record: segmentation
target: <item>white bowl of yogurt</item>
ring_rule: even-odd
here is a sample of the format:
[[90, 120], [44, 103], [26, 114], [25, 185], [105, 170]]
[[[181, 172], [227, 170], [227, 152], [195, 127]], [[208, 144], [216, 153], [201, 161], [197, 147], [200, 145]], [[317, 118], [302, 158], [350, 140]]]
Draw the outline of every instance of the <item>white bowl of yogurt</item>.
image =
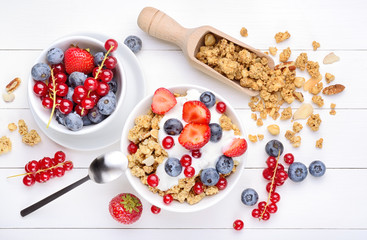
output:
[[[175, 200], [167, 206], [163, 201], [163, 198], [159, 195], [150, 191], [147, 185], [144, 185], [138, 177], [132, 175], [129, 168], [126, 172], [127, 177], [129, 181], [134, 188], [141, 196], [152, 204], [169, 211], [176, 212], [195, 212], [209, 207], [214, 205], [226, 197], [239, 180], [244, 169], [244, 166], [246, 153], [232, 159], [239, 162], [235, 172], [226, 178], [228, 184], [226, 188], [213, 196], [206, 196], [198, 203], [191, 205], [186, 202], [181, 203]], [[160, 128], [158, 136], [160, 143], [167, 134], [163, 131], [163, 125], [165, 121], [170, 118], [180, 118], [183, 102], [191, 100], [198, 100], [202, 92], [210, 91], [215, 95], [217, 102], [220, 101], [225, 103], [227, 107], [225, 113], [239, 129], [241, 133], [241, 139], [246, 135], [245, 130], [238, 116], [235, 111], [231, 106], [223, 97], [211, 90], [202, 87], [191, 85], [184, 85], [180, 86], [175, 86], [167, 88], [170, 92], [186, 96], [177, 98], [177, 105], [171, 110], [164, 115], [159, 124]], [[192, 164], [197, 174], [203, 169], [208, 167], [215, 168], [217, 156], [222, 154], [221, 150], [224, 145], [228, 145], [234, 137], [233, 130], [229, 131], [223, 131], [223, 135], [221, 141], [215, 144], [210, 142], [205, 145], [201, 151], [201, 160], [197, 161], [193, 159]], [[153, 93], [141, 100], [141, 101], [130, 114], [126, 122], [122, 133], [121, 142], [121, 150], [126, 156], [129, 155], [127, 148], [130, 142], [128, 139], [129, 130], [134, 127], [135, 118], [142, 115], [146, 115], [151, 108]], [[178, 184], [178, 179], [185, 178], [182, 170], [180, 175], [176, 177], [169, 176], [165, 173], [163, 161], [157, 168], [155, 173], [159, 178], [159, 185], [156, 187], [164, 191]], [[166, 150], [169, 156], [181, 156], [188, 151], [178, 143], [178, 136], [172, 136], [175, 141], [175, 146], [170, 149]], [[215, 108], [211, 108], [211, 123], [219, 123], [220, 114], [216, 112]]]

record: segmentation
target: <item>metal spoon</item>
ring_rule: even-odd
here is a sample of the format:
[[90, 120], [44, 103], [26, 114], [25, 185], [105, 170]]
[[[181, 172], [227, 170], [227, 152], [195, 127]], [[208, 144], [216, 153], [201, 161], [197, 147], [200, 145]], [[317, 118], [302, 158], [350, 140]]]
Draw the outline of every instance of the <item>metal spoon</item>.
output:
[[73, 189], [89, 180], [92, 180], [97, 183], [101, 184], [110, 182], [120, 177], [124, 173], [127, 168], [127, 159], [125, 155], [121, 152], [117, 151], [113, 151], [100, 156], [93, 160], [89, 167], [88, 174], [87, 176], [66, 187], [51, 195], [28, 207], [22, 210], [20, 213], [22, 217], [26, 216], [31, 213], [54, 200]]

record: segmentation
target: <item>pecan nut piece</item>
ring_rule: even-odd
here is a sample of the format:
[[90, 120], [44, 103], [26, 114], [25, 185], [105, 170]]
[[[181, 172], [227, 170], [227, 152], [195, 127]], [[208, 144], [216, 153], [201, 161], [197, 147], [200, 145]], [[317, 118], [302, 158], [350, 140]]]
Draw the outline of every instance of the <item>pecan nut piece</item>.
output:
[[21, 79], [20, 78], [16, 78], [12, 80], [6, 87], [6, 91], [9, 93], [11, 93], [15, 91], [19, 86], [21, 82]]
[[328, 95], [332, 95], [337, 94], [341, 92], [345, 89], [345, 86], [340, 84], [334, 84], [336, 85], [331, 85], [327, 87], [324, 88], [322, 92], [324, 93], [322, 94]]

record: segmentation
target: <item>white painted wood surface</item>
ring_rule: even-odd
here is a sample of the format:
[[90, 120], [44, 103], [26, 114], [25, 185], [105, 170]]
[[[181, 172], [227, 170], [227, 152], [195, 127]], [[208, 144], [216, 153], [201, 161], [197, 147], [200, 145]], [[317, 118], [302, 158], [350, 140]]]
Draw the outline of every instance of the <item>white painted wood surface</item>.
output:
[[[190, 239], [204, 236], [208, 239], [238, 238], [261, 239], [277, 238], [288, 239], [323, 239], [367, 239], [367, 210], [366, 203], [367, 163], [365, 155], [365, 143], [367, 111], [367, 88], [365, 70], [367, 66], [367, 17], [365, 13], [367, 2], [362, 0], [336, 1], [290, 1], [234, 1], [202, 1], [136, 0], [131, 2], [114, 0], [105, 2], [95, 0], [71, 1], [24, 1], [2, 1], [0, 11], [0, 90], [4, 91], [5, 85], [15, 77], [22, 77], [23, 83], [17, 91], [15, 102], [6, 104], [0, 99], [0, 136], [7, 135], [13, 142], [13, 152], [0, 156], [0, 239], [42, 239], [52, 235], [52, 239], [79, 238], [97, 239], [106, 238], [114, 239], [129, 238]], [[130, 226], [119, 225], [108, 214], [108, 201], [119, 192], [135, 192], [124, 177], [108, 185], [99, 185], [89, 182], [76, 189], [26, 218], [21, 218], [18, 211], [84, 176], [90, 161], [101, 153], [120, 148], [118, 143], [99, 151], [83, 152], [66, 149], [52, 142], [39, 130], [29, 111], [26, 93], [26, 83], [31, 68], [40, 51], [59, 36], [82, 31], [93, 31], [109, 35], [122, 42], [127, 35], [138, 35], [143, 41], [143, 50], [137, 54], [146, 77], [146, 87], [148, 94], [161, 86], [185, 83], [193, 83], [211, 88], [227, 98], [238, 111], [249, 134], [265, 133], [265, 141], [255, 144], [249, 143], [248, 158], [242, 179], [228, 197], [217, 205], [201, 212], [186, 214], [178, 214], [162, 211], [158, 216], [150, 213], [150, 204], [143, 200], [144, 210], [141, 220]], [[324, 161], [328, 168], [325, 177], [317, 179], [310, 176], [303, 182], [298, 184], [288, 181], [279, 190], [282, 199], [278, 205], [279, 211], [267, 222], [259, 222], [250, 216], [251, 208], [243, 206], [239, 199], [243, 188], [252, 187], [258, 191], [261, 200], [266, 198], [265, 183], [261, 173], [265, 165], [264, 143], [271, 138], [265, 127], [275, 121], [268, 119], [260, 129], [250, 117], [251, 112], [247, 105], [249, 98], [191, 68], [177, 46], [149, 37], [138, 28], [136, 20], [141, 9], [146, 6], [153, 6], [169, 14], [185, 27], [196, 27], [202, 25], [211, 25], [255, 47], [263, 50], [276, 45], [279, 50], [291, 46], [293, 61], [300, 52], [307, 52], [311, 60], [321, 61], [327, 53], [334, 51], [342, 60], [332, 65], [321, 65], [320, 73], [332, 72], [336, 77], [335, 81], [346, 86], [346, 91], [337, 96], [325, 98], [325, 106], [319, 110], [323, 122], [319, 131], [313, 134], [306, 126], [301, 132], [302, 146], [298, 149], [293, 149], [282, 136], [291, 126], [290, 122], [277, 121], [283, 134], [279, 139], [285, 144], [286, 150], [293, 152], [296, 158], [307, 165], [316, 158]], [[62, 178], [28, 188], [21, 183], [21, 178], [5, 179], [10, 175], [22, 173], [26, 161], [52, 155], [58, 149], [64, 150], [75, 165], [75, 169]], [[31, 128], [37, 129], [43, 141], [33, 148], [24, 145], [18, 133], [10, 133], [7, 129], [7, 124], [24, 118]], [[274, 34], [286, 29], [293, 35], [288, 41], [275, 45]], [[239, 232], [234, 231], [231, 225], [236, 218], [244, 219], [245, 229]], [[315, 149], [314, 143], [320, 137], [324, 137], [324, 149]], [[243, 25], [249, 30], [249, 37], [243, 39], [238, 33]], [[336, 116], [329, 116], [329, 108], [331, 102], [337, 103]], [[311, 44], [314, 39], [322, 44], [315, 53]], [[306, 101], [311, 99], [311, 95], [305, 95]]]

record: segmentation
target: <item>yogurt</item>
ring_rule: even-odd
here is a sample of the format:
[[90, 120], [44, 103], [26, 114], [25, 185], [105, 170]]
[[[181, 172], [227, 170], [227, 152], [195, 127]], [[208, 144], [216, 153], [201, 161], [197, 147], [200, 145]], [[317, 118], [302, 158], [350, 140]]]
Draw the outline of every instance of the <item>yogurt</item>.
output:
[[[200, 149], [201, 154], [201, 158], [192, 158], [192, 166], [195, 170], [195, 175], [198, 175], [202, 169], [209, 168], [214, 168], [219, 157], [223, 155], [222, 148], [231, 144], [234, 139], [240, 137], [235, 135], [233, 130], [227, 131], [222, 130], [222, 139], [216, 143], [209, 141], [206, 145]], [[186, 101], [199, 100], [201, 93], [195, 89], [191, 89], [187, 91], [187, 96], [177, 97], [177, 104], [169, 111], [164, 115], [159, 124], [160, 130], [159, 128], [158, 140], [162, 147], [162, 140], [169, 135], [164, 130], [164, 124], [168, 119], [175, 118], [181, 121], [184, 127], [187, 123], [182, 118], [183, 105]], [[157, 188], [163, 191], [167, 190], [178, 184], [180, 179], [186, 178], [184, 174], [184, 166], [181, 173], [176, 177], [172, 177], [167, 174], [164, 167], [167, 160], [167, 158], [157, 167], [156, 174], [159, 178], [159, 183]], [[180, 160], [182, 156], [186, 154], [190, 155], [191, 151], [188, 150], [181, 145], [178, 140], [179, 135], [171, 136], [174, 140], [175, 145], [170, 149], [165, 149], [169, 157], [173, 157]], [[211, 114], [211, 118], [210, 123], [219, 123], [219, 118], [223, 115], [216, 111], [215, 107], [211, 107], [209, 110]]]

